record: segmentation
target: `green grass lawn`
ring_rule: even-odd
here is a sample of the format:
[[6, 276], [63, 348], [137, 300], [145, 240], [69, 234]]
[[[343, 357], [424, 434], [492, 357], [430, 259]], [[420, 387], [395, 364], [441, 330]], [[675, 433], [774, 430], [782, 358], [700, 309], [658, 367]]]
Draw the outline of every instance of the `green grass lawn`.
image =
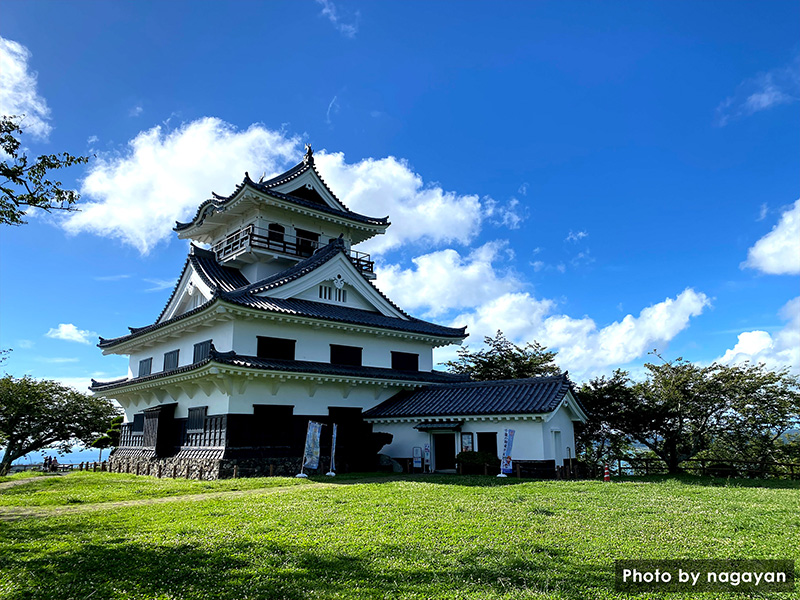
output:
[[[614, 591], [613, 560], [625, 558], [675, 559], [684, 558], [799, 559], [800, 499], [798, 482], [782, 482], [753, 486], [699, 478], [635, 480], [619, 482], [550, 482], [455, 476], [299, 480], [282, 478], [229, 480], [211, 483], [163, 480], [104, 473], [78, 473], [0, 489], [0, 501], [5, 507], [38, 504], [48, 515], [0, 523], [0, 597], [13, 599], [110, 598], [291, 598], [626, 598]], [[247, 489], [256, 491], [120, 507], [113, 501]], [[79, 512], [59, 514], [70, 503], [69, 498], [81, 499]], [[714, 597], [672, 593], [664, 598]]]

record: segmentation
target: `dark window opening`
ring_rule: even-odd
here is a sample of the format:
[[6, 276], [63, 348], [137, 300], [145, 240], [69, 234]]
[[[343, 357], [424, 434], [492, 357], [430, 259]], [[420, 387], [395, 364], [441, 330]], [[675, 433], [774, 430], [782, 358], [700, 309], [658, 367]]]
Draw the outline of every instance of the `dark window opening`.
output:
[[403, 352], [393, 351], [391, 353], [391, 368], [396, 370], [413, 371], [419, 371], [419, 354]]
[[144, 420], [145, 416], [144, 413], [139, 413], [134, 415], [131, 430], [132, 435], [142, 435], [144, 430]]
[[268, 239], [273, 242], [283, 243], [284, 241], [285, 228], [281, 225], [274, 223], [268, 224]]
[[482, 452], [488, 452], [498, 457], [497, 432], [477, 432], [477, 451]]
[[204, 431], [205, 427], [205, 422], [207, 411], [207, 406], [189, 408], [188, 413], [187, 433], [200, 433]]
[[298, 250], [298, 254], [302, 256], [311, 256], [313, 253], [319, 245], [319, 234], [309, 231], [301, 229], [296, 229], [297, 244]]
[[324, 206], [328, 206], [324, 199], [313, 187], [309, 188], [305, 186], [302, 186], [289, 192], [288, 195], [316, 203]]
[[142, 377], [150, 375], [152, 372], [152, 357], [145, 359], [139, 361], [139, 365], [138, 376]]
[[362, 353], [363, 349], [359, 347], [346, 346], [342, 345], [330, 344], [330, 360], [331, 364], [345, 365], [350, 366], [362, 366]]
[[198, 343], [194, 345], [193, 360], [193, 364], [200, 362], [206, 359], [210, 356], [210, 351], [212, 340], [206, 340], [206, 341]]
[[257, 336], [257, 357], [266, 359], [295, 360], [295, 352], [296, 340], [262, 336]]
[[163, 370], [167, 371], [175, 369], [178, 367], [179, 359], [179, 350], [174, 350], [164, 354], [164, 365]]

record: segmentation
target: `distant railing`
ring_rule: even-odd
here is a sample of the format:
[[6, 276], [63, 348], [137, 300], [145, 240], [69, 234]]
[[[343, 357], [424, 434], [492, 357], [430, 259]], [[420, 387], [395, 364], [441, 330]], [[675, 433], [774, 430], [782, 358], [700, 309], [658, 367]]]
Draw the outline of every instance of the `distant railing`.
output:
[[[719, 458], [703, 458], [681, 460], [680, 467], [684, 472], [695, 475], [723, 477], [765, 478], [783, 478], [796, 479], [800, 478], [800, 463], [778, 462], [767, 460], [743, 460]], [[608, 465], [613, 475], [660, 475], [668, 472], [666, 463], [662, 459], [655, 457], [628, 457], [614, 458]], [[595, 473], [602, 473], [603, 465], [595, 465]]]
[[[323, 245], [319, 241], [301, 236], [294, 236], [277, 231], [260, 228], [250, 224], [230, 234], [212, 247], [218, 260], [222, 261], [241, 253], [254, 249], [271, 251], [291, 256], [307, 258]], [[351, 261], [362, 273], [372, 273], [374, 269], [374, 263], [369, 254], [350, 249], [347, 253]]]

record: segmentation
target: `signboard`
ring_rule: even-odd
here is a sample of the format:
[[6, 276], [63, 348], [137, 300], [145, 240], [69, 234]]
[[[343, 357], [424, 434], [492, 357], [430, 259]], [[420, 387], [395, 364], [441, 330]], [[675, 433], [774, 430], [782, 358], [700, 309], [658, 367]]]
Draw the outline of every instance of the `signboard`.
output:
[[430, 443], [426, 443], [425, 445], [424, 443], [424, 463], [426, 467], [430, 467], [431, 461], [431, 450]]
[[302, 465], [304, 468], [315, 469], [319, 467], [320, 449], [320, 437], [322, 424], [317, 422], [309, 421], [306, 440], [305, 451]]
[[501, 460], [501, 472], [504, 474], [512, 474], [512, 461], [511, 456], [515, 430], [511, 429], [504, 429], [504, 439], [503, 452]]
[[474, 448], [473, 437], [473, 433], [469, 432], [461, 433], [461, 452], [472, 452]]
[[413, 447], [412, 451], [413, 461], [413, 468], [422, 468], [422, 447]]

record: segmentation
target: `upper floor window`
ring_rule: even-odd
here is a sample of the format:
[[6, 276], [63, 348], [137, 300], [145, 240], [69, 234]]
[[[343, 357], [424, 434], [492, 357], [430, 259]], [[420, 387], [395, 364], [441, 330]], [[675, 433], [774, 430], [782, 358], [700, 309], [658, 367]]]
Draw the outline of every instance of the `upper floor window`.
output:
[[257, 336], [257, 357], [268, 359], [291, 360], [295, 360], [295, 352], [296, 340], [290, 339], [262, 336]]
[[345, 303], [347, 302], [347, 290], [343, 288], [337, 288], [327, 285], [319, 285], [319, 298], [325, 300], [334, 300], [338, 302]]
[[145, 416], [143, 412], [135, 414], [132, 422], [131, 431], [132, 435], [142, 435], [144, 430], [144, 420]]
[[343, 345], [331, 344], [330, 347], [330, 360], [331, 364], [345, 365], [350, 366], [362, 366], [362, 356], [363, 348]]
[[419, 354], [403, 352], [393, 351], [391, 353], [391, 368], [396, 370], [413, 371], [419, 371]]
[[205, 425], [205, 420], [207, 412], [207, 406], [189, 408], [188, 413], [187, 433], [199, 433], [204, 431]]
[[178, 367], [179, 357], [179, 350], [174, 350], [164, 354], [164, 365], [163, 370], [167, 371], [175, 369]]
[[206, 359], [210, 356], [210, 351], [212, 340], [206, 340], [206, 341], [198, 343], [194, 345], [193, 358], [193, 364], [200, 362]]
[[276, 223], [270, 223], [268, 226], [268, 240], [271, 242], [275, 242], [280, 244], [284, 243], [285, 227]]
[[152, 371], [152, 357], [148, 358], [139, 361], [138, 377], [142, 377], [150, 375]]

